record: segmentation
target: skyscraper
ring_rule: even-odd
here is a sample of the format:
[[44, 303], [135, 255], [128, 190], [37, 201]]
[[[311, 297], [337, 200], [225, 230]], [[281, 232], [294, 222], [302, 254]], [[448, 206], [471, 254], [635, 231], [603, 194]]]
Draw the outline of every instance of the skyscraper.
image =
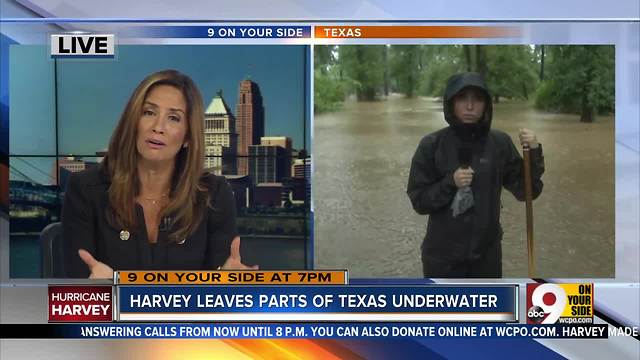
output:
[[210, 171], [217, 175], [228, 174], [235, 174], [235, 155], [237, 140], [237, 135], [235, 131], [236, 120], [227, 105], [222, 96], [222, 92], [218, 91], [217, 95], [213, 98], [206, 110], [204, 123], [205, 161], [204, 167]]
[[291, 175], [293, 179], [303, 180], [305, 182], [306, 194], [306, 201], [307, 207], [310, 206], [311, 200], [311, 158], [305, 158], [303, 159], [296, 159], [291, 167]]
[[284, 136], [264, 136], [260, 138], [260, 145], [275, 145], [280, 146], [287, 150], [287, 152], [291, 157], [292, 147], [292, 141], [290, 137]]
[[264, 108], [262, 96], [258, 84], [249, 80], [244, 80], [240, 82], [239, 96], [236, 109], [237, 119], [236, 126], [237, 124], [238, 142], [237, 146], [238, 164], [237, 169], [239, 175], [248, 175], [248, 164], [249, 146], [260, 144], [260, 139], [264, 134]]
[[286, 149], [280, 146], [272, 145], [251, 145], [249, 148], [248, 171], [254, 184], [280, 182], [284, 176], [288, 176], [289, 170], [287, 166], [290, 159], [286, 153]]
[[260, 144], [267, 146], [279, 146], [285, 149], [285, 155], [282, 159], [278, 159], [278, 161], [283, 161], [285, 170], [283, 177], [290, 177], [291, 173], [292, 141], [290, 137], [282, 136], [264, 136], [260, 138]]

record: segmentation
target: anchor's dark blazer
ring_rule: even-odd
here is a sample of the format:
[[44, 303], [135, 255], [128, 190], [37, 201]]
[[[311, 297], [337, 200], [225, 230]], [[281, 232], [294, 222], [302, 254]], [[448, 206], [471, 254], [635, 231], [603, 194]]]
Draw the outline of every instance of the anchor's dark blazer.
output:
[[142, 206], [136, 204], [136, 227], [131, 229], [115, 228], [108, 223], [106, 213], [108, 206], [108, 191], [110, 184], [110, 179], [103, 166], [99, 166], [71, 174], [66, 187], [62, 212], [63, 236], [65, 259], [65, 270], [67, 277], [89, 277], [89, 267], [79, 258], [78, 249], [85, 249], [97, 259], [115, 270], [212, 270], [222, 265], [229, 256], [231, 240], [237, 235], [235, 199], [232, 190], [224, 177], [207, 174], [202, 177], [209, 190], [211, 208], [207, 208], [206, 213], [196, 231], [183, 241], [168, 241], [170, 229], [163, 225], [169, 224], [169, 219], [162, 219], [156, 244], [149, 244]]

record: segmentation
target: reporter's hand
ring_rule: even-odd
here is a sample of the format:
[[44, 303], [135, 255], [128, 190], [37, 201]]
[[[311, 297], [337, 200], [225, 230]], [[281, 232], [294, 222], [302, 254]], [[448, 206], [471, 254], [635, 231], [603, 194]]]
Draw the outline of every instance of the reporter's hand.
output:
[[472, 182], [474, 172], [472, 168], [468, 167], [470, 168], [459, 168], [454, 172], [453, 176], [455, 184], [458, 188], [461, 188], [466, 186], [470, 186]]
[[91, 279], [109, 279], [113, 278], [113, 269], [107, 265], [103, 263], [98, 261], [87, 251], [83, 249], [79, 249], [78, 253], [83, 262], [89, 267], [91, 273], [89, 277]]
[[539, 145], [536, 135], [532, 130], [524, 128], [520, 128], [519, 131], [519, 139], [522, 146], [528, 145], [529, 149], [534, 149], [538, 147]]
[[225, 262], [221, 268], [223, 270], [258, 270], [260, 266], [256, 265], [250, 266], [245, 265], [241, 262], [240, 247], [240, 237], [236, 236], [233, 240], [231, 244], [230, 251], [230, 255]]

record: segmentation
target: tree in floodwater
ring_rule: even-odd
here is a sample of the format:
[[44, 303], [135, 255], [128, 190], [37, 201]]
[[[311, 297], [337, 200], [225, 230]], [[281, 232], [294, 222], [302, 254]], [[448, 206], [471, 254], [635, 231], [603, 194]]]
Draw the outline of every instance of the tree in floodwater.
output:
[[534, 92], [537, 85], [537, 64], [534, 50], [531, 46], [513, 45], [504, 46], [474, 45], [449, 45], [445, 46], [423, 46], [424, 61], [423, 83], [421, 93], [425, 95], [441, 96], [447, 81], [450, 76], [457, 73], [468, 71], [478, 72], [484, 76], [488, 86], [494, 97], [494, 101], [498, 102], [501, 97], [528, 99], [529, 95]]
[[466, 72], [477, 72], [486, 77], [488, 71], [487, 67], [486, 46], [482, 45], [463, 45], [463, 50], [466, 66]]
[[534, 48], [526, 45], [516, 45], [502, 46], [490, 45], [488, 46], [476, 46], [483, 48], [484, 60], [478, 61], [478, 67], [476, 71], [481, 72], [484, 67], [486, 81], [494, 98], [494, 102], [499, 102], [500, 97], [528, 99], [531, 92], [535, 91], [538, 82], [537, 67], [535, 60], [535, 55]]
[[427, 45], [422, 47], [421, 61], [423, 65], [421, 73], [420, 89], [419, 91], [421, 95], [439, 97], [443, 96], [447, 81], [450, 76], [457, 73], [467, 71], [468, 64], [466, 60], [465, 49], [462, 45]]
[[413, 98], [416, 94], [420, 85], [422, 65], [421, 62], [422, 46], [418, 45], [394, 45], [390, 47], [391, 67], [391, 75], [396, 85], [396, 91], [405, 94], [406, 97]]
[[545, 45], [539, 45], [535, 46], [535, 51], [537, 63], [539, 64], [539, 79], [540, 81], [544, 80], [545, 76], [544, 76], [545, 54]]
[[580, 113], [580, 122], [593, 122], [595, 114], [613, 113], [615, 106], [615, 51], [613, 45], [562, 45], [558, 46], [546, 46], [546, 60], [545, 79], [539, 89], [535, 105], [542, 110]]
[[314, 46], [314, 112], [320, 112], [334, 110], [340, 106], [346, 95], [345, 93], [346, 83], [341, 77], [341, 69], [337, 57], [337, 47], [333, 45], [322, 46]]
[[339, 58], [339, 62], [345, 74], [350, 80], [358, 100], [363, 101], [371, 101], [376, 99], [378, 91], [383, 89], [384, 83], [384, 68], [385, 64], [384, 59], [385, 46], [373, 45], [343, 45], [338, 47]]
[[389, 95], [390, 91], [390, 86], [389, 55], [390, 49], [389, 51], [390, 46], [386, 46], [384, 47], [383, 56], [383, 91], [385, 97]]

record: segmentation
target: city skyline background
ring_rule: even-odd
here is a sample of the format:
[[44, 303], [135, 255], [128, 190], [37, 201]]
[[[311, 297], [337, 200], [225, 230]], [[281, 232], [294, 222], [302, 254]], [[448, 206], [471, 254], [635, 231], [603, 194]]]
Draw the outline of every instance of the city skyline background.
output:
[[[143, 78], [156, 71], [172, 68], [191, 76], [202, 91], [205, 109], [219, 90], [235, 116], [240, 82], [248, 78], [259, 84], [264, 99], [265, 115], [265, 136], [289, 136], [295, 149], [309, 148], [310, 139], [309, 125], [305, 134], [304, 127], [309, 121], [305, 108], [305, 66], [306, 46], [268, 46], [246, 45], [220, 46], [144, 45], [126, 46], [119, 46], [115, 59], [85, 60], [67, 59], [55, 62], [49, 58], [47, 46], [10, 46], [10, 152], [12, 156], [11, 166], [35, 181], [46, 185], [51, 179], [46, 178], [55, 160], [56, 150], [55, 104], [57, 96], [58, 112], [58, 155], [95, 156], [96, 151], [106, 149], [111, 134], [131, 93]], [[12, 179], [25, 179], [12, 173]], [[12, 157], [27, 154], [29, 158]]]

